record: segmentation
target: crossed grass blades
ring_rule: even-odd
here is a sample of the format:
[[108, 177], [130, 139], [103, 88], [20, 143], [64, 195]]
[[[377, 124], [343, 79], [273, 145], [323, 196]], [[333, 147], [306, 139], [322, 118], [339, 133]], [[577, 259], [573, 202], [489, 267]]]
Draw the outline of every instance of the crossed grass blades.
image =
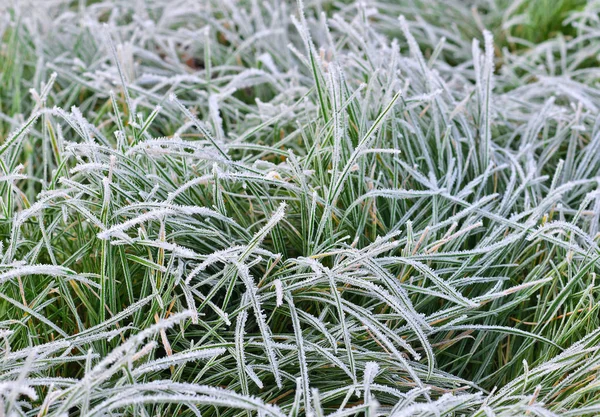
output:
[[598, 71], [600, 3], [527, 1], [314, 2], [246, 1], [22, 1], [0, 5], [0, 230], [2, 246], [0, 272], [0, 416], [301, 416], [516, 416], [580, 416], [600, 414], [600, 355], [598, 259], [600, 143]]

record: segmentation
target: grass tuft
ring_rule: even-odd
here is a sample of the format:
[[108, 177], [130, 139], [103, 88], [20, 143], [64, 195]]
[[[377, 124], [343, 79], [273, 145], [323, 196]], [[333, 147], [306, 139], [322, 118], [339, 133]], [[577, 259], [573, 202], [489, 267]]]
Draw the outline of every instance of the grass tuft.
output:
[[50, 0], [0, 3], [0, 416], [395, 416], [591, 416], [600, 414], [600, 281], [600, 179], [599, 2], [574, 0], [366, 1], [187, 1]]

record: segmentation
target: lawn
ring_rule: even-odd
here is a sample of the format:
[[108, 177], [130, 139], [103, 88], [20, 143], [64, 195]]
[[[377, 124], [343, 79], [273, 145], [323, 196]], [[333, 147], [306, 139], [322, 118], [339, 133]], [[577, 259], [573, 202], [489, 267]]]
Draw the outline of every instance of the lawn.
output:
[[0, 0], [0, 417], [133, 416], [278, 417], [411, 416], [600, 416], [600, 9], [600, 1], [564, 0], [297, 0]]

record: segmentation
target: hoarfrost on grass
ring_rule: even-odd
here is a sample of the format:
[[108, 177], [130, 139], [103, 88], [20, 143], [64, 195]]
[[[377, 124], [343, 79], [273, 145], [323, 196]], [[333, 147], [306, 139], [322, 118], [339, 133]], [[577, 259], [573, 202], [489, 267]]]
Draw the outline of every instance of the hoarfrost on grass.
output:
[[540, 1], [398, 2], [165, 1], [139, 2], [53, 0], [0, 4], [0, 172], [0, 356], [0, 416], [122, 415], [429, 416], [597, 415], [600, 398], [595, 380], [600, 363], [599, 252], [600, 91], [597, 85], [600, 35], [599, 2], [562, 1], [542, 6], [552, 19], [539, 15]]

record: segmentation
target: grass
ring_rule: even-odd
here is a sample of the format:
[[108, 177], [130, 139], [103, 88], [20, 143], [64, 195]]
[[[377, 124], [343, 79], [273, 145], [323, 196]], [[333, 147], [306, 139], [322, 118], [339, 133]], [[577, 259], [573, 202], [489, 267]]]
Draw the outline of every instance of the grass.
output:
[[599, 3], [527, 1], [290, 2], [161, 0], [132, 2], [51, 0], [0, 4], [0, 350], [0, 416], [381, 416], [591, 416], [600, 414], [600, 290], [599, 273], [600, 173]]

